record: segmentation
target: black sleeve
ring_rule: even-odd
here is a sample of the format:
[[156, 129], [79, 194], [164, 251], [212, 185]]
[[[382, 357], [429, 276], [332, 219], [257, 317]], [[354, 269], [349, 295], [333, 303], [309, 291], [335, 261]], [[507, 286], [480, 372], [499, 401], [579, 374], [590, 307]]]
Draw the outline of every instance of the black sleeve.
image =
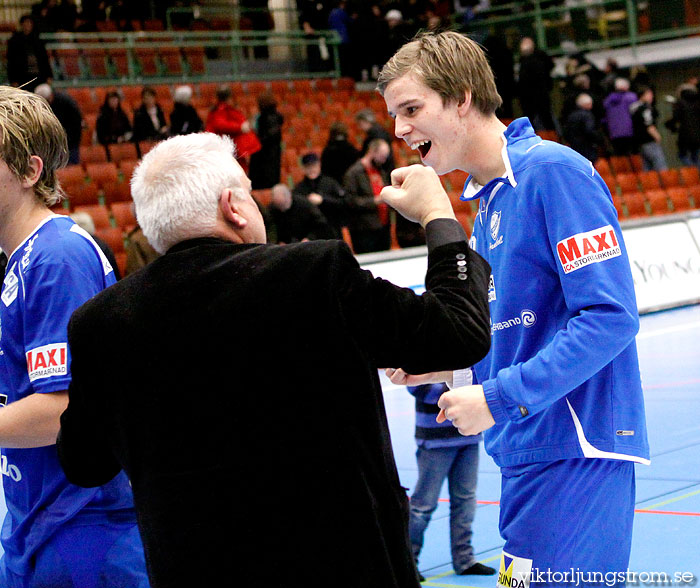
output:
[[92, 351], [101, 348], [87, 334], [83, 335], [79, 326], [82, 321], [78, 318], [80, 309], [73, 315], [68, 328], [68, 337], [72, 355], [71, 369], [72, 379], [69, 389], [69, 405], [60, 418], [61, 426], [57, 441], [57, 448], [59, 460], [68, 480], [73, 484], [84, 487], [95, 487], [105, 484], [114, 478], [122, 469], [115, 457], [107, 440], [105, 427], [98, 415], [99, 411], [93, 408], [100, 391], [94, 387], [99, 384], [99, 378], [107, 375], [98, 373], [99, 359], [92, 357]]
[[[426, 280], [426, 292], [419, 296], [411, 288], [401, 288], [381, 278], [374, 278], [370, 272], [360, 269], [348, 248], [341, 249], [343, 259], [334, 264], [336, 283], [332, 286], [338, 297], [344, 324], [353, 338], [359, 341], [378, 367], [400, 367], [413, 374], [460, 369], [473, 365], [485, 356], [490, 346], [490, 326], [487, 296], [490, 267], [486, 261], [469, 248], [465, 240], [448, 242], [429, 250]], [[433, 233], [436, 228], [429, 223], [428, 234]], [[442, 240], [432, 235], [429, 239], [434, 243]]]

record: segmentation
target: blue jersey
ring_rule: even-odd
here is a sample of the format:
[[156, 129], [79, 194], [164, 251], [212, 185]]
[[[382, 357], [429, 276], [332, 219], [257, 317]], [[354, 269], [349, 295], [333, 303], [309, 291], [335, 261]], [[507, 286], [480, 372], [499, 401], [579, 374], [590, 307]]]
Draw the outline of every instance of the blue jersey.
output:
[[648, 463], [649, 454], [641, 383], [635, 341], [638, 325], [638, 314], [630, 265], [610, 193], [590, 162], [565, 146], [539, 139], [525, 117], [512, 122], [504, 134], [503, 159], [507, 174], [480, 187], [469, 177], [462, 199], [480, 198], [480, 209], [475, 221], [472, 245], [493, 267], [489, 295], [493, 342], [488, 356], [474, 367], [496, 424], [485, 433], [485, 447], [500, 467], [583, 457], [599, 457]]
[[[9, 257], [0, 299], [0, 402], [3, 406], [36, 393], [49, 393], [67, 390], [70, 382], [70, 351], [67, 345], [67, 326], [74, 309], [115, 281], [111, 266], [91, 237], [67, 217], [51, 216], [41, 223]], [[0, 459], [5, 498], [8, 510], [0, 536], [6, 555], [7, 566], [15, 573], [25, 574], [33, 553], [61, 526], [69, 521], [103, 521], [107, 510], [114, 520], [134, 520], [132, 495], [126, 476], [122, 473], [109, 484], [99, 488], [83, 489], [68, 483], [59, 464], [55, 445], [30, 449], [3, 449]]]

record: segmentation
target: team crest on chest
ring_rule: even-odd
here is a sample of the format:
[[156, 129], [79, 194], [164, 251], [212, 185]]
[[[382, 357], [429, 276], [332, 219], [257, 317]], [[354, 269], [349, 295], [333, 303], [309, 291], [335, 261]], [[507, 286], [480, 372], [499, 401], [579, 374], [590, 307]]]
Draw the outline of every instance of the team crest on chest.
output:
[[488, 247], [492, 250], [499, 246], [503, 241], [503, 235], [499, 236], [499, 232], [501, 223], [501, 211], [494, 211], [491, 216], [490, 223], [490, 234], [494, 242]]

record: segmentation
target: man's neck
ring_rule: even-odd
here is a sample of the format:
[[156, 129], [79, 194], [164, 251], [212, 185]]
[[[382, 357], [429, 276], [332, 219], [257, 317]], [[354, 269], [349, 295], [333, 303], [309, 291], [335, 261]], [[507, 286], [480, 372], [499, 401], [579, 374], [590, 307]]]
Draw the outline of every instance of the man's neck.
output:
[[503, 144], [503, 134], [506, 128], [496, 116], [478, 116], [473, 118], [468, 131], [471, 137], [479, 137], [479, 140], [472, 143], [466, 157], [466, 171], [471, 174], [480, 185], [486, 185], [489, 181], [505, 175], [506, 170], [502, 155]]
[[0, 220], [0, 247], [10, 256], [19, 246], [36, 228], [41, 222], [52, 214], [50, 210], [42, 204], [37, 201], [33, 193], [29, 195], [24, 195], [20, 199], [21, 204], [12, 210], [8, 211], [6, 216]]

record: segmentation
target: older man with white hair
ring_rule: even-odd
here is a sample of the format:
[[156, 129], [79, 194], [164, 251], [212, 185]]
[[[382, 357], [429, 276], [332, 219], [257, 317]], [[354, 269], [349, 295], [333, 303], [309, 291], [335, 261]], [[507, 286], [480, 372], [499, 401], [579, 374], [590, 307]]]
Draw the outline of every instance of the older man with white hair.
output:
[[266, 246], [262, 217], [250, 194], [250, 182], [236, 161], [231, 139], [206, 133], [170, 138], [146, 154], [131, 183], [138, 220], [151, 244], [164, 255], [81, 308], [73, 317], [69, 338], [74, 360], [69, 406], [61, 419], [59, 454], [68, 478], [87, 487], [108, 481], [124, 467], [131, 480], [153, 588], [240, 585], [322, 587], [331, 582], [341, 588], [418, 588], [418, 579], [407, 536], [407, 499], [395, 469], [377, 367], [399, 365], [411, 372], [466, 366], [484, 356], [490, 343], [487, 299], [488, 266], [471, 249], [433, 170], [419, 166], [397, 170], [383, 197], [404, 214], [427, 228], [428, 250], [427, 292], [420, 296], [362, 271], [346, 244], [337, 240]]

